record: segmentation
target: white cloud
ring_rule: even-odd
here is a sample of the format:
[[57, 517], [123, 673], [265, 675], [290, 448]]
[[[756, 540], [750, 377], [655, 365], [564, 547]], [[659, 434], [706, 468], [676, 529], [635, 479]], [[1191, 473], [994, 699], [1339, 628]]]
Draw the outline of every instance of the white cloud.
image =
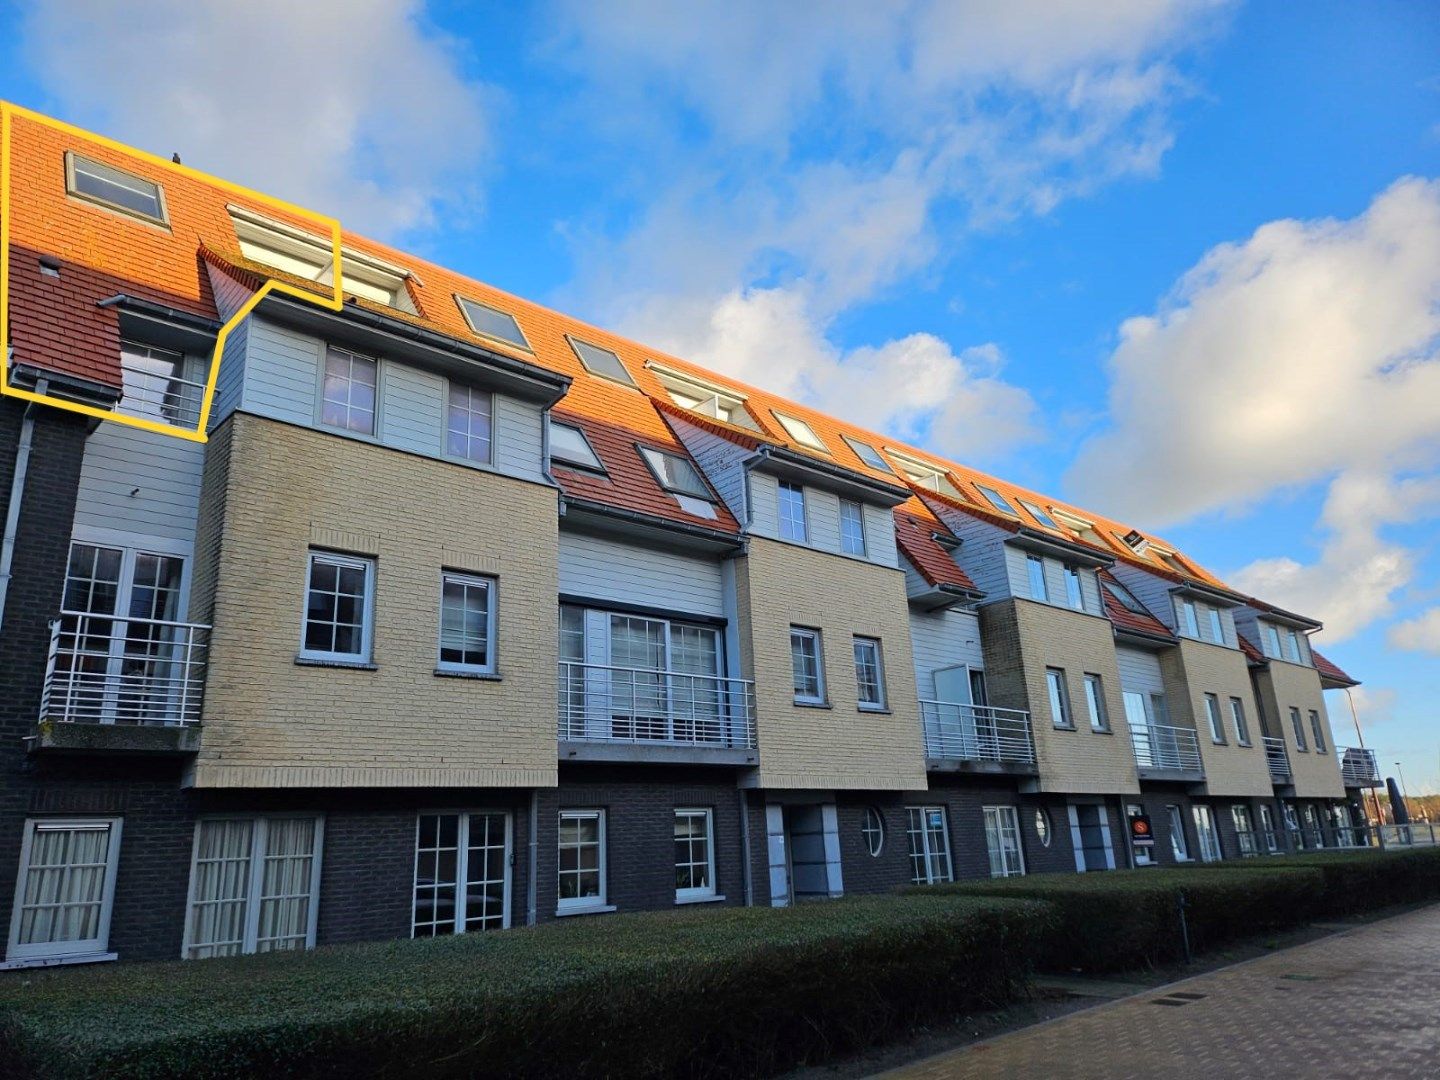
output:
[[1428, 610], [1416, 617], [1395, 624], [1388, 630], [1387, 641], [1392, 647], [1406, 651], [1425, 652], [1440, 655], [1440, 606]]
[[187, 164], [339, 216], [345, 225], [388, 237], [433, 224], [439, 207], [458, 212], [476, 197], [475, 176], [490, 148], [485, 89], [464, 78], [455, 44], [424, 24], [421, 0], [357, 0], [299, 3], [282, 0], [162, 0], [144, 5], [49, 0], [29, 6], [24, 23], [25, 49], [38, 79], [76, 121], [166, 157], [178, 150]]
[[[1399, 702], [1398, 691], [1392, 688], [1375, 688], [1364, 686], [1349, 687], [1348, 693], [1363, 730], [1367, 730], [1376, 725], [1388, 723], [1396, 718], [1396, 707]], [[1333, 705], [1328, 709], [1333, 727], [1342, 730], [1351, 728], [1353, 724], [1349, 702], [1344, 702], [1346, 691], [1329, 691]], [[1342, 744], [1347, 741], [1345, 737], [1339, 737]]]

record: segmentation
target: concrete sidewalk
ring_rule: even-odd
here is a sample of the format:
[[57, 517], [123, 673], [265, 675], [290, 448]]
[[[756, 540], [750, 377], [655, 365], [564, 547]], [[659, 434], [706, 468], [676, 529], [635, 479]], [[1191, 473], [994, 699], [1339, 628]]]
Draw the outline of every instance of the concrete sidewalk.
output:
[[975, 1077], [1008, 1077], [1056, 1080], [1191, 1078], [1198, 1080], [1387, 1077], [1440, 1078], [1440, 904], [1076, 1013], [881, 1074], [888, 1080], [957, 1080]]

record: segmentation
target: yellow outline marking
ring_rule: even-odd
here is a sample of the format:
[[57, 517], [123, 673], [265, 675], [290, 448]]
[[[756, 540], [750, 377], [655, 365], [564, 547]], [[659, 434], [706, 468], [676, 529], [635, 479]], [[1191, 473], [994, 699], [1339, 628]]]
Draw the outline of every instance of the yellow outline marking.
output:
[[[0, 394], [179, 438], [202, 443], [208, 440], [206, 430], [227, 335], [268, 295], [274, 291], [336, 312], [344, 309], [341, 232], [339, 220], [297, 206], [32, 111], [0, 99]], [[196, 428], [192, 429], [127, 415], [10, 386], [8, 356], [9, 309], [11, 157], [12, 117], [20, 117], [29, 121], [142, 160], [209, 185], [320, 223], [331, 236], [334, 296], [327, 298], [271, 278], [218, 330]]]

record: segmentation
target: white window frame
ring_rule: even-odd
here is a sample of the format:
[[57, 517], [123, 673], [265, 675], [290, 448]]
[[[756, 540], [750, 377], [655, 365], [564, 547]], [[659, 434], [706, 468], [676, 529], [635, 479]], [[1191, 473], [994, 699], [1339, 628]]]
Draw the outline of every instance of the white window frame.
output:
[[1232, 720], [1235, 730], [1236, 741], [1239, 746], [1248, 747], [1252, 745], [1251, 741], [1248, 718], [1245, 713], [1242, 699], [1231, 695], [1229, 702]]
[[883, 852], [886, 828], [883, 814], [878, 807], [867, 805], [863, 810], [861, 825], [861, 832], [866, 848], [867, 853], [872, 857], [879, 857]]
[[1221, 713], [1218, 694], [1205, 692], [1203, 696], [1205, 711], [1212, 741], [1216, 745], [1227, 745], [1224, 729], [1223, 717]]
[[1266, 656], [1278, 659], [1282, 657], [1279, 631], [1277, 627], [1269, 623], [1262, 623], [1262, 639], [1264, 643], [1264, 651]]
[[[780, 537], [785, 540], [804, 544], [809, 542], [808, 517], [808, 503], [805, 486], [784, 479], [777, 482], [777, 530]], [[793, 501], [797, 500], [800, 512], [799, 527], [799, 535], [795, 535], [793, 531], [795, 524], [794, 515], [786, 512], [786, 503], [787, 497]]]
[[1261, 829], [1264, 835], [1264, 842], [1266, 851], [1271, 854], [1281, 853], [1282, 849], [1278, 841], [1278, 833], [1272, 808], [1266, 803], [1261, 803], [1259, 808], [1260, 812]]
[[1233, 826], [1236, 832], [1238, 849], [1242, 858], [1260, 854], [1260, 848], [1256, 838], [1254, 821], [1249, 807], [1244, 804], [1232, 804], [1230, 808]]
[[1052, 724], [1055, 728], [1073, 730], [1075, 726], [1072, 707], [1069, 698], [1066, 671], [1061, 668], [1047, 667], [1045, 671], [1048, 699], [1052, 716]]
[[1225, 644], [1224, 619], [1220, 609], [1213, 606], [1206, 606], [1209, 629], [1214, 636], [1216, 644]]
[[[467, 934], [467, 898], [469, 882], [469, 836], [472, 816], [500, 816], [504, 822], [502, 930], [511, 927], [511, 896], [513, 888], [512, 868], [513, 856], [513, 821], [510, 812], [497, 809], [479, 809], [469, 810], [437, 809], [417, 811], [416, 818], [411, 896], [412, 923], [410, 936], [415, 939], [418, 925], [418, 896], [420, 865], [420, 831], [422, 818], [429, 816], [445, 817], [455, 815], [458, 819], [456, 861], [455, 904], [449, 934]], [[438, 934], [428, 934], [424, 937], [445, 936]]]
[[1309, 752], [1301, 711], [1298, 707], [1290, 706], [1289, 710], [1293, 736], [1295, 741], [1297, 750], [1303, 753]]
[[888, 465], [878, 449], [870, 444], [847, 435], [842, 435], [842, 439], [846, 442], [859, 460], [869, 468], [893, 474], [894, 470]]
[[1103, 680], [1100, 675], [1093, 673], [1084, 673], [1083, 678], [1091, 730], [1097, 733], [1109, 733], [1111, 728], [1105, 701]]
[[[704, 820], [707, 875], [708, 885], [703, 887], [692, 887], [682, 888], [677, 885], [675, 892], [675, 900], [677, 904], [701, 902], [718, 899], [716, 876], [716, 861], [713, 810], [707, 807], [687, 807], [675, 807], [674, 816], [676, 820], [682, 817], [700, 817]], [[680, 863], [675, 864], [677, 871]]]
[[840, 543], [842, 553], [866, 558], [868, 551], [863, 504], [855, 500], [841, 499], [839, 503], [839, 521]]
[[1063, 564], [1062, 573], [1065, 581], [1067, 605], [1074, 610], [1085, 612], [1085, 602], [1083, 582], [1080, 571], [1077, 567], [1071, 564]]
[[[26, 966], [26, 962], [114, 958], [108, 950], [110, 928], [123, 822], [119, 816], [79, 817], [38, 817], [25, 820], [12, 906], [12, 915], [5, 959], [7, 966]], [[109, 832], [97, 932], [94, 937], [81, 940], [19, 943], [26, 887], [34, 836], [37, 831], [60, 830], [78, 830], [87, 831], [105, 829]]]
[[1172, 853], [1177, 862], [1192, 862], [1192, 857], [1189, 852], [1188, 839], [1185, 829], [1185, 821], [1182, 807], [1177, 804], [1167, 804], [1166, 809], [1169, 827]]
[[1322, 718], [1319, 711], [1311, 708], [1308, 712], [1311, 733], [1316, 754], [1328, 754], [1328, 740], [1324, 738]]
[[229, 814], [205, 815], [197, 819], [193, 831], [192, 852], [181, 955], [181, 959], [192, 959], [192, 949], [211, 947], [192, 940], [193, 913], [197, 881], [196, 874], [202, 829], [205, 823], [226, 820], [253, 822], [249, 857], [249, 876], [245, 900], [245, 915], [239, 956], [256, 953], [265, 857], [268, 851], [268, 831], [270, 822], [288, 820], [310, 820], [314, 822], [314, 845], [312, 858], [305, 949], [315, 948], [318, 919], [325, 821], [325, 815], [316, 813], [278, 813], [274, 814]]
[[[1017, 810], [1013, 805], [982, 806], [991, 878], [1023, 876], [1027, 873]], [[1012, 853], [1015, 866], [1011, 866], [1007, 858]], [[1011, 833], [1008, 839], [1013, 840], [1013, 844], [1007, 843], [1006, 829]]]
[[1293, 628], [1286, 628], [1283, 638], [1284, 650], [1284, 659], [1290, 662], [1298, 664], [1302, 663], [1302, 655], [1299, 643], [1299, 636]]
[[[857, 692], [857, 707], [862, 711], [887, 711], [888, 701], [882, 643], [878, 638], [862, 635], [853, 635], [852, 646], [855, 661]], [[863, 697], [864, 685], [860, 677], [861, 659], [859, 654], [863, 650], [873, 650], [873, 657], [876, 676], [875, 685], [877, 700], [869, 701]]]
[[560, 915], [615, 910], [608, 900], [607, 813], [604, 808], [565, 808], [558, 811], [557, 824], [568, 818], [578, 820], [593, 819], [597, 821], [599, 895], [595, 897], [583, 897], [561, 898], [559, 894], [559, 843], [557, 829], [557, 869], [556, 886], [557, 890], [556, 913]]
[[[168, 207], [163, 185], [158, 182], [134, 174], [110, 164], [67, 150], [64, 157], [66, 188], [67, 194], [76, 199], [130, 218], [164, 228], [169, 229]], [[89, 192], [81, 191], [76, 182], [77, 166], [80, 162], [113, 173], [154, 189], [157, 213], [153, 215]], [[117, 186], [123, 186], [116, 181], [99, 173], [91, 173]]]
[[1223, 861], [1223, 852], [1213, 812], [1209, 806], [1201, 804], [1193, 804], [1191, 810], [1196, 829], [1201, 861], [1207, 863]]
[[[715, 499], [697, 466], [688, 458], [674, 452], [637, 444], [639, 452], [659, 486], [668, 493], [713, 503]], [[694, 481], [694, 486], [686, 486], [684, 480], [670, 477], [666, 474], [673, 471], [676, 477], [683, 477], [687, 470]], [[673, 462], [675, 467], [667, 469]]]
[[801, 445], [828, 455], [832, 452], [810, 425], [802, 419], [772, 409], [771, 412], [788, 436]]
[[804, 694], [796, 688], [794, 692], [794, 701], [798, 704], [818, 705], [827, 703], [822, 631], [816, 628], [791, 625], [790, 631], [792, 666], [792, 686], [796, 680], [793, 668], [794, 654], [793, 643], [797, 637], [812, 642], [815, 660], [817, 691], [815, 695]]
[[[349, 555], [311, 547], [307, 553], [307, 565], [301, 617], [301, 630], [299, 655], [301, 659], [344, 664], [369, 664], [373, 656], [376, 562], [374, 557]], [[365, 590], [361, 639], [362, 647], [360, 653], [347, 653], [308, 649], [305, 644], [313, 569], [317, 559], [328, 560], [339, 566], [362, 569], [365, 574]]]
[[1185, 634], [1190, 637], [1199, 640], [1201, 636], [1199, 626], [1198, 615], [1195, 603], [1191, 600], [1187, 598], [1181, 600], [1181, 607]]
[[[606, 473], [604, 466], [584, 430], [577, 424], [552, 419], [549, 423], [550, 434], [547, 438], [548, 457], [551, 464], [558, 464], [564, 467], [602, 474]], [[589, 456], [588, 460], [580, 460], [572, 457], [556, 456], [553, 433], [557, 427], [573, 431], [579, 438]]]
[[1030, 598], [1040, 602], [1049, 602], [1048, 583], [1046, 573], [1045, 561], [1042, 557], [1035, 555], [1026, 555], [1028, 583]]
[[[498, 611], [498, 581], [495, 577], [446, 570], [442, 570], [440, 577], [441, 584], [437, 638], [436, 669], [441, 671], [476, 674], [494, 674], [496, 670]], [[444, 637], [445, 585], [450, 582], [454, 582], [468, 588], [484, 588], [486, 599], [486, 662], [480, 666], [443, 660]]]
[[[381, 426], [383, 367], [380, 358], [331, 345], [326, 345], [320, 357], [315, 403], [315, 424], [321, 430], [369, 440], [377, 440]], [[372, 365], [374, 373], [374, 396], [369, 430], [331, 423], [325, 419], [325, 385], [328, 359], [332, 353], [342, 354], [350, 358], [351, 362], [364, 361]], [[350, 414], [350, 406], [347, 396], [347, 419]]]
[[[444, 413], [442, 429], [441, 456], [449, 460], [472, 464], [492, 465], [494, 460], [495, 432], [495, 394], [461, 381], [447, 380], [445, 390]], [[464, 411], [470, 416], [480, 414], [473, 406], [477, 397], [483, 397], [487, 403], [486, 413], [489, 424], [489, 434], [485, 441], [485, 455], [479, 458], [469, 451], [477, 441], [474, 435], [467, 432], [466, 439], [467, 453], [457, 454], [450, 450], [450, 419], [452, 407], [450, 396], [453, 390], [466, 391], [468, 406]]]
[[[948, 814], [943, 806], [936, 805], [906, 806], [907, 847], [911, 861], [912, 884], [936, 884], [952, 882], [954, 878], [952, 851], [948, 829]], [[932, 829], [929, 817], [933, 814], [938, 814], [940, 819], [940, 838], [943, 848], [938, 850], [932, 846]], [[923, 877], [916, 875], [914, 862], [918, 858], [923, 861], [925, 872]], [[940, 873], [935, 872], [933, 864], [937, 858], [943, 858], [944, 866]], [[916, 829], [915, 824], [917, 814], [921, 826]], [[921, 842], [918, 852], [916, 845], [917, 837]]]

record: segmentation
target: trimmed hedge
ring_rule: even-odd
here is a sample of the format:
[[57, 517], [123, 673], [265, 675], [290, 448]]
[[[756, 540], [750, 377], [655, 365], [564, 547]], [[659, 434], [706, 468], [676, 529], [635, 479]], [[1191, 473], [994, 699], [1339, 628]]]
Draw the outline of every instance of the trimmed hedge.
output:
[[[1323, 876], [1323, 894], [1315, 900], [1316, 911], [1329, 916], [1353, 915], [1392, 905], [1440, 899], [1440, 847], [1424, 848], [1301, 853], [1277, 858], [1259, 864], [1267, 868], [1284, 869], [1290, 868], [1316, 870]], [[1247, 870], [1254, 861], [1225, 865]]]
[[1185, 917], [1192, 949], [1198, 953], [1261, 932], [1300, 924], [1319, 913], [1316, 902], [1325, 889], [1322, 870], [1290, 864], [1285, 867], [1237, 867], [1233, 869], [1150, 868], [1102, 873], [1041, 875], [915, 888], [909, 892], [1047, 900], [1057, 908], [1058, 930], [1043, 943], [1037, 963], [1047, 970], [1121, 971], [1184, 959], [1177, 898], [1183, 890], [1187, 903]]
[[612, 916], [538, 928], [424, 941], [400, 941], [229, 959], [30, 972], [0, 977], [0, 1076], [215, 1077], [508, 1076], [710, 1077], [764, 1074], [870, 1045], [925, 1021], [1000, 1005], [1022, 995], [1036, 947], [1049, 937], [1054, 918], [1045, 904], [942, 895], [847, 900], [786, 910], [738, 909]]

